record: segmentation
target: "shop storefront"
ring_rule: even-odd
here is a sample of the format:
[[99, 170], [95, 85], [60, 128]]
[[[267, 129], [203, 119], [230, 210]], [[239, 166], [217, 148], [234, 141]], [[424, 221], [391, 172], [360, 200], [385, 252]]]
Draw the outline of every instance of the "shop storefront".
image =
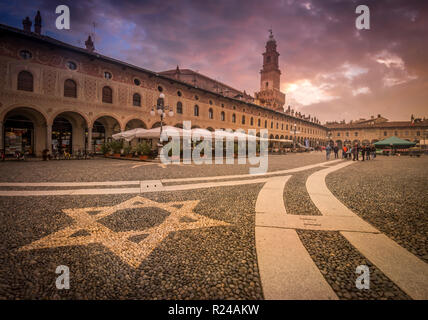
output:
[[101, 154], [101, 147], [105, 142], [105, 129], [103, 125], [99, 122], [95, 120], [92, 131], [92, 152], [97, 154]]
[[4, 150], [6, 156], [14, 155], [17, 151], [24, 153], [28, 155], [32, 155], [34, 151], [34, 129], [33, 124], [30, 120], [25, 117], [21, 116], [14, 116], [7, 119], [5, 123], [4, 136]]
[[72, 126], [70, 122], [66, 119], [61, 117], [55, 118], [52, 128], [52, 149], [53, 153], [59, 152], [60, 153], [64, 152], [72, 153]]

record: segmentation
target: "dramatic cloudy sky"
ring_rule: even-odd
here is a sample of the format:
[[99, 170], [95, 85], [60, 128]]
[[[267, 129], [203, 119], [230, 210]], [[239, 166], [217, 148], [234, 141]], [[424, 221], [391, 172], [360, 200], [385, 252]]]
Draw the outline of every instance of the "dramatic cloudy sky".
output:
[[[95, 30], [95, 44], [97, 52], [155, 71], [164, 71], [178, 66], [195, 70], [252, 94], [258, 89], [262, 57], [269, 27], [273, 29], [280, 53], [280, 67], [282, 71], [281, 90], [287, 94], [287, 104], [304, 113], [316, 114], [321, 120], [347, 120], [381, 114], [392, 120], [409, 120], [411, 112], [420, 117], [428, 116], [428, 1], [422, 0], [383, 1], [293, 0], [241, 0], [173, 0], [133, 1], [129, 0], [95, 1], [38, 0], [10, 1], [0, 0], [0, 22], [20, 28], [23, 17], [28, 15], [33, 18], [37, 9], [42, 11], [44, 33], [75, 45], [82, 46], [87, 35]], [[60, 4], [69, 5], [71, 12], [71, 31], [55, 30], [55, 7]], [[355, 28], [356, 8], [360, 3], [370, 7], [372, 29], [359, 31]]]

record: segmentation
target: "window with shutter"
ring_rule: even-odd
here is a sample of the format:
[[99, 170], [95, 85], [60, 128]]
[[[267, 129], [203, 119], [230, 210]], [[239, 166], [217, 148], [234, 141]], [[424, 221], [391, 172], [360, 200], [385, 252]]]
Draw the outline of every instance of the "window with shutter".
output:
[[110, 87], [106, 86], [104, 86], [102, 92], [102, 102], [107, 103], [112, 103], [112, 89]]
[[177, 114], [182, 114], [183, 112], [182, 102], [178, 101], [180, 102], [177, 102], [177, 106], [176, 110]]
[[133, 106], [141, 106], [141, 98], [140, 94], [136, 93], [134, 93], [133, 98]]
[[17, 88], [18, 90], [29, 91], [33, 92], [33, 76], [30, 72], [26, 71], [21, 71], [18, 75], [18, 81]]
[[66, 79], [64, 83], [64, 97], [68, 97], [77, 98], [77, 87], [76, 82], [70, 79]]

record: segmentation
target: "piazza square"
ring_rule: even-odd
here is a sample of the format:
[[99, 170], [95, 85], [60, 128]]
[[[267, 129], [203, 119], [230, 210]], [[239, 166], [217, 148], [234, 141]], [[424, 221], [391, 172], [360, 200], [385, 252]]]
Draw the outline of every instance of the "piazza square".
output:
[[[0, 23], [0, 235], [1, 241], [0, 300], [161, 300], [170, 302], [168, 314], [201, 316], [208, 311], [179, 304], [184, 300], [212, 302], [234, 300], [234, 314], [257, 313], [259, 302], [277, 300], [428, 300], [428, 126], [425, 91], [417, 86], [423, 77], [411, 68], [412, 62], [386, 51], [364, 54], [371, 61], [358, 67], [355, 59], [345, 59], [333, 72], [334, 59], [323, 58], [328, 67], [315, 63], [320, 70], [310, 75], [299, 59], [293, 37], [276, 24], [253, 34], [258, 53], [235, 50], [203, 58], [190, 52], [182, 53], [177, 43], [166, 40], [167, 26], [159, 41], [159, 58], [145, 61], [123, 51], [129, 39], [118, 24], [119, 31], [104, 29], [87, 34], [74, 30], [65, 38], [51, 14], [30, 6], [19, 22], [12, 11], [0, 9], [5, 18]], [[315, 9], [311, 0], [304, 5], [287, 4], [296, 16]], [[225, 63], [236, 53], [249, 75]], [[167, 60], [162, 49], [165, 44], [177, 50], [177, 59]], [[406, 101], [412, 84], [413, 104], [398, 106], [396, 100]], [[124, 35], [115, 48], [109, 34]], [[385, 98], [394, 87], [402, 95]], [[358, 39], [375, 30], [359, 30]], [[75, 13], [83, 7], [69, 5]], [[214, 67], [196, 62], [205, 59]], [[206, 43], [203, 37], [194, 43]]]

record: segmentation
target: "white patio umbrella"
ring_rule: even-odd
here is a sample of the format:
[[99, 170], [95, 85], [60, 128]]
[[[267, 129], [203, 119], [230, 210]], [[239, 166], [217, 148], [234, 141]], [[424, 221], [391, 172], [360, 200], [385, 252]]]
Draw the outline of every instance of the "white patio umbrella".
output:
[[[145, 138], [149, 139], [151, 138], [155, 138], [159, 139], [160, 135], [160, 127], [156, 128], [148, 129], [138, 128], [125, 131], [112, 135], [112, 138], [116, 140], [121, 139], [125, 139], [126, 141], [130, 141], [135, 138]], [[168, 126], [164, 126], [161, 131], [169, 136], [182, 135], [182, 129], [174, 127]]]
[[126, 141], [130, 141], [135, 138], [137, 134], [143, 131], [147, 131], [147, 129], [140, 128], [137, 128], [133, 129], [125, 131], [112, 135], [112, 138], [116, 140], [121, 139], [125, 139]]

